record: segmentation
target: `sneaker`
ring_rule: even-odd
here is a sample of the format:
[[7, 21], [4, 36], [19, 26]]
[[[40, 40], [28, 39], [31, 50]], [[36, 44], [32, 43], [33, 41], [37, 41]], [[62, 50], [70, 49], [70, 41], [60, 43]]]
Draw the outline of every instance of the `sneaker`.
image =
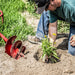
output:
[[41, 43], [41, 40], [35, 36], [30, 36], [29, 34], [28, 39], [28, 41], [31, 43], [36, 44]]

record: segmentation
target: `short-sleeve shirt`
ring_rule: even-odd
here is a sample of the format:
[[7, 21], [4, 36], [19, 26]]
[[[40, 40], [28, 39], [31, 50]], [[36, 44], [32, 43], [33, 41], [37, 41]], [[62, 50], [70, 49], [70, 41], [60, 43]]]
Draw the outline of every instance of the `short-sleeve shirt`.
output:
[[71, 23], [71, 22], [75, 22], [75, 0], [61, 0], [61, 6], [59, 7], [54, 11], [49, 11], [50, 15], [50, 23], [52, 23], [59, 19], [59, 20], [63, 20]]

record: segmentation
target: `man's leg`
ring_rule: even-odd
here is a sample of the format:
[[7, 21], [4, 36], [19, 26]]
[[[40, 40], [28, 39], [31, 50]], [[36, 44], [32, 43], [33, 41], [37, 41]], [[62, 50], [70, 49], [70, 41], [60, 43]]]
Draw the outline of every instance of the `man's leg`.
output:
[[34, 44], [35, 44], [41, 41], [42, 39], [42, 37], [43, 39], [45, 34], [47, 36], [48, 35], [48, 31], [49, 21], [49, 11], [44, 11], [42, 14], [38, 24], [37, 29], [36, 36], [28, 36], [28, 41]]
[[75, 35], [75, 23], [73, 24], [71, 24], [70, 27], [70, 31], [69, 38], [68, 47], [68, 51], [71, 55], [75, 55], [75, 45], [74, 47], [70, 45], [70, 39], [72, 35]]
[[44, 38], [44, 35], [48, 35], [48, 31], [49, 21], [49, 11], [44, 11], [41, 16], [40, 20], [37, 27], [36, 37], [40, 39]]

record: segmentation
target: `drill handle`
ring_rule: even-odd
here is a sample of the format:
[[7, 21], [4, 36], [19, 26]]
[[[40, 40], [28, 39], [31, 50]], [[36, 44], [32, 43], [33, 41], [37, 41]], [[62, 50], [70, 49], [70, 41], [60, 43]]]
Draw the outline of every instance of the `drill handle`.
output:
[[2, 34], [0, 32], [0, 36], [6, 43], [8, 39]]

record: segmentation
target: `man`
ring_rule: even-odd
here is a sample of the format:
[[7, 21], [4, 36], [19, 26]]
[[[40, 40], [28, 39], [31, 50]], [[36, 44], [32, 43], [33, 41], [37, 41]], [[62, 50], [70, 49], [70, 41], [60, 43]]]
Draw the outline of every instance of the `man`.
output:
[[[52, 43], [53, 42], [54, 43], [56, 39], [56, 36], [54, 36], [57, 35], [57, 20], [62, 20], [70, 23], [70, 32], [69, 37], [68, 48], [68, 52], [73, 55], [75, 55], [75, 0], [35, 0], [35, 4], [36, 3], [38, 7], [37, 11], [40, 13], [42, 13], [45, 9], [46, 11], [49, 10], [49, 28], [48, 33], [49, 31], [48, 35], [49, 33], [49, 37]], [[54, 35], [52, 34], [56, 34]]]

